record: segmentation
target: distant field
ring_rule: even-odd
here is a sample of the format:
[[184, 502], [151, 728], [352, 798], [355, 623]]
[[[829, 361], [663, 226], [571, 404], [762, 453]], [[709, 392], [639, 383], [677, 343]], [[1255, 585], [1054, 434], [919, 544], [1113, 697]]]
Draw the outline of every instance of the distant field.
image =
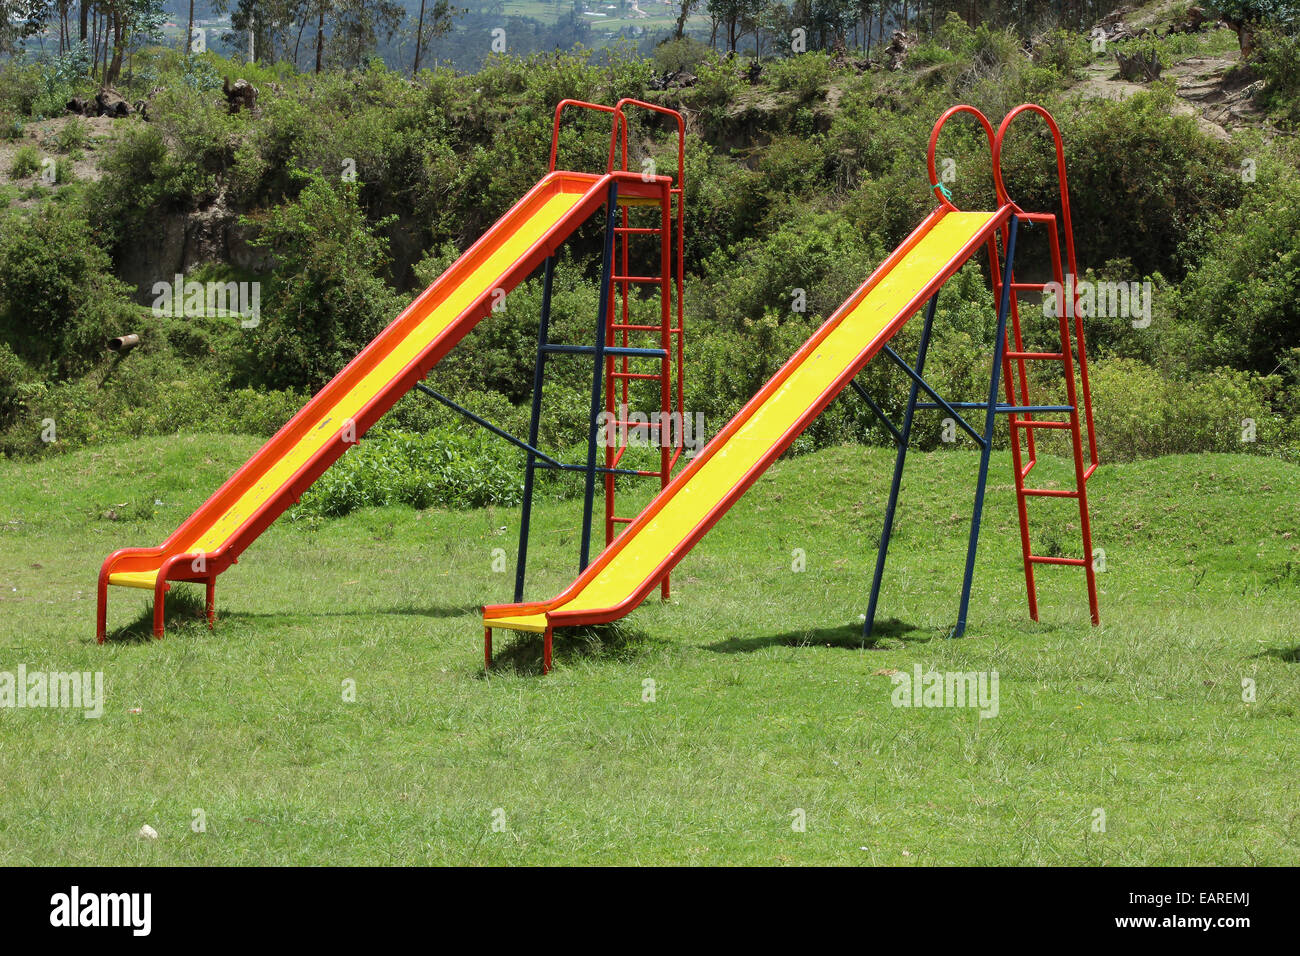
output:
[[[109, 550], [159, 542], [259, 443], [248, 437], [153, 438], [32, 462], [0, 462], [0, 669], [103, 670], [108, 702], [98, 721], [68, 711], [0, 709], [0, 863], [755, 863], [1298, 864], [1296, 715], [1300, 712], [1300, 467], [1258, 457], [1196, 456], [1103, 466], [1093, 481], [1097, 544], [1107, 550], [1099, 628], [1088, 627], [1081, 574], [1072, 568], [1042, 571], [1042, 624], [1027, 621], [1007, 459], [996, 459], [967, 640], [941, 639], [954, 614], [976, 457], [965, 452], [913, 456], [884, 594], [882, 637], [864, 648], [859, 631], [892, 456], [887, 450], [844, 447], [778, 463], [679, 567], [668, 604], [653, 598], [613, 630], [558, 637], [556, 671], [540, 677], [538, 639], [499, 635], [500, 668], [483, 674], [478, 604], [509, 598], [511, 574], [491, 572], [494, 548], [513, 556], [517, 511], [372, 509], [308, 528], [282, 519], [218, 583], [219, 624], [213, 633], [194, 620], [193, 588], [177, 585], [166, 640], [147, 638], [147, 593], [113, 588], [110, 645], [93, 644], [95, 572]], [[1000, 713], [984, 720], [973, 710], [892, 707], [890, 672], [922, 669], [1000, 672]], [[566, 585], [574, 572], [579, 503], [549, 502], [538, 513], [529, 595], [545, 597]], [[1067, 507], [1037, 521], [1043, 548], [1073, 546]], [[156, 842], [136, 838], [143, 823], [160, 832]], [[1048, 476], [1065, 477], [1063, 463], [1044, 461]], [[793, 571], [795, 548], [806, 554], [806, 571]]]
[[[652, 0], [638, 0], [635, 5], [629, 2], [607, 4], [591, 3], [584, 18], [592, 24], [592, 30], [598, 34], [614, 34], [628, 27], [638, 26], [656, 30], [675, 24], [680, 5]], [[562, 15], [566, 15], [572, 7], [566, 3], [550, 3], [545, 0], [509, 0], [504, 5], [505, 15], [530, 17], [545, 23], [554, 23]], [[707, 28], [709, 17], [696, 14], [687, 21], [692, 28]]]

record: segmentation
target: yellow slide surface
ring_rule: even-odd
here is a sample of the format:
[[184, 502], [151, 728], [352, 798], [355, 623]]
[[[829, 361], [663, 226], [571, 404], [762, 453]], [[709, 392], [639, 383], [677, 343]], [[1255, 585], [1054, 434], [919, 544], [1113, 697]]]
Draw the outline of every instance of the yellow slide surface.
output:
[[[175, 553], [212, 553], [218, 550], [327, 443], [338, 440], [340, 428], [350, 419], [354, 421], [364, 406], [383, 391], [486, 291], [492, 289], [509, 268], [561, 221], [569, 211], [588, 196], [580, 181], [563, 187], [539, 202], [530, 214], [515, 220], [503, 219], [488, 236], [477, 261], [402, 339], [368, 357], [365, 373], [351, 389], [332, 402], [322, 404], [300, 438], [269, 459], [259, 474], [253, 474], [238, 498], [203, 527], [194, 528], [170, 550]], [[157, 569], [109, 574], [109, 584], [146, 588], [155, 587]]]
[[549, 623], [563, 625], [565, 616], [577, 612], [618, 611], [603, 618], [608, 621], [631, 609], [627, 605], [668, 560], [689, 549], [695, 531], [795, 427], [805, 425], [819, 412], [818, 401], [885, 330], [905, 316], [910, 304], [967, 249], [967, 256], [981, 245], [974, 242], [1001, 218], [1000, 213], [950, 212], [938, 219], [850, 309], [815, 349], [790, 361], [797, 362], [784, 381], [756, 408], [746, 407], [715, 440], [721, 442], [675, 479], [611, 547], [612, 556], [605, 563], [598, 559], [561, 598], [543, 605], [519, 606], [520, 613], [510, 613], [510, 606], [497, 606], [484, 619], [488, 627], [541, 632]]

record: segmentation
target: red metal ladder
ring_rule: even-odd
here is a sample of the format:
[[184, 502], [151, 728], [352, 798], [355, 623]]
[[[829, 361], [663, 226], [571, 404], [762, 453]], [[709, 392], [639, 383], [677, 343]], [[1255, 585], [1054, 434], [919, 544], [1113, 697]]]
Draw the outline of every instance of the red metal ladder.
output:
[[[660, 201], [621, 202], [621, 224], [615, 228], [615, 263], [606, 327], [606, 344], [628, 349], [653, 334], [657, 339], [655, 346], [663, 353], [656, 372], [634, 370], [628, 353], [606, 356], [605, 393], [607, 421], [613, 426], [614, 440], [605, 442], [605, 521], [607, 546], [614, 541], [620, 528], [635, 519], [617, 515], [615, 506], [617, 470], [632, 442], [652, 437], [660, 450], [658, 470], [632, 469], [639, 476], [659, 478], [661, 489], [667, 486], [685, 448], [684, 365], [684, 120], [679, 113], [629, 98], [616, 104], [609, 167], [613, 169], [616, 141], [621, 148], [621, 168], [628, 171], [628, 125], [622, 109], [630, 104], [676, 118], [678, 129], [678, 161], [675, 181]], [[634, 382], [659, 383], [658, 419], [647, 424], [629, 422]], [[640, 275], [632, 271], [630, 246], [637, 236], [658, 236], [659, 264]], [[658, 285], [659, 322], [635, 322], [632, 313], [638, 290]], [[657, 224], [633, 223], [632, 210], [657, 211]], [[665, 600], [669, 595], [669, 580], [666, 575], [660, 589]]]
[[[1033, 111], [1045, 118], [1056, 144], [1062, 214], [1059, 223], [1065, 238], [1065, 259], [1070, 271], [1065, 273], [1056, 214], [1016, 212], [1023, 223], [1045, 225], [1048, 237], [1060, 342], [1055, 351], [1030, 351], [1025, 348], [1018, 303], [1020, 293], [1047, 294], [1049, 284], [1017, 282], [1011, 273], [1010, 317], [1003, 357], [1003, 380], [1008, 407], [1031, 407], [1028, 367], [1030, 362], [1061, 362], [1065, 401], [1059, 408], [1066, 420], [1041, 419], [1029, 412], [1008, 414], [1019, 526], [1030, 618], [1038, 620], [1036, 564], [1084, 567], [1092, 624], [1099, 624], [1095, 553], [1093, 548], [1087, 484], [1099, 464], [1082, 318], [1079, 314], [1076, 295], [1077, 269], [1061, 135], [1050, 115], [1040, 108], [1029, 104], [1010, 112], [1001, 124], [994, 143], [994, 172], [1000, 198], [1009, 203], [1001, 173], [1000, 154], [1005, 131], [1020, 112]], [[1074, 499], [1077, 503], [1083, 556], [1075, 557], [1035, 554], [1030, 542], [1028, 504], [1029, 498]], [[1069, 431], [1073, 463], [1073, 488], [1029, 487], [1026, 483], [1038, 462], [1036, 432], [1040, 430]], [[994, 296], [999, 298], [1003, 290], [995, 243], [990, 242]], [[1086, 452], [1083, 434], [1087, 430]]]

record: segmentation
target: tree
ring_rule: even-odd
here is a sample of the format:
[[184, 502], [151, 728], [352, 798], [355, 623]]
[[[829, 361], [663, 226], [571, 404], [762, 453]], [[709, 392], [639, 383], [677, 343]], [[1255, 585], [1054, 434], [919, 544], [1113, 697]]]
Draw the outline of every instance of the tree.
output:
[[681, 0], [679, 12], [675, 22], [674, 37], [679, 40], [684, 37], [684, 27], [691, 14], [698, 5], [699, 0]]
[[425, 34], [435, 39], [446, 35], [452, 29], [456, 17], [465, 11], [451, 7], [450, 0], [435, 0], [428, 25], [426, 27], [426, 0], [420, 0], [419, 16], [416, 29], [416, 43], [412, 73], [413, 78], [419, 72]]
[[1264, 25], [1271, 24], [1287, 27], [1293, 27], [1300, 23], [1300, 4], [1293, 0], [1217, 0], [1210, 8], [1237, 33], [1242, 56], [1248, 59], [1254, 50], [1256, 34]]
[[725, 27], [728, 51], [735, 52], [738, 42], [747, 31], [743, 25], [750, 6], [749, 0], [707, 0], [707, 9], [714, 25], [713, 45], [716, 49], [716, 35], [718, 25]]
[[0, 55], [10, 55], [19, 51], [26, 40], [42, 31], [52, 10], [43, 0], [0, 0]]
[[376, 48], [380, 35], [386, 40], [390, 40], [405, 16], [405, 10], [393, 0], [338, 0], [334, 7], [334, 28], [331, 38], [332, 53], [339, 63], [347, 68], [360, 68]]

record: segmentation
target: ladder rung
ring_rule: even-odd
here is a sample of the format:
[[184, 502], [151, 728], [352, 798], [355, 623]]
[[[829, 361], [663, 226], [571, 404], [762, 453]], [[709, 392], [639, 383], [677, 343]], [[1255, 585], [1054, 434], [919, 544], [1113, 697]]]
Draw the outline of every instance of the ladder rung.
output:
[[[617, 357], [621, 356], [636, 357], [665, 358], [670, 354], [663, 349], [633, 348], [607, 345], [602, 347], [603, 354], [607, 357]], [[584, 346], [548, 344], [543, 346], [543, 352], [547, 354], [577, 354], [581, 355], [594, 354], [596, 350], [593, 346]]]
[[1078, 491], [1072, 491], [1060, 489], [1030, 489], [1022, 489], [1021, 494], [1027, 496], [1074, 498], [1080, 497]]
[[1086, 560], [1079, 558], [1071, 558], [1029, 555], [1029, 561], [1033, 563], [1058, 565], [1083, 566], [1087, 564]]
[[[628, 524], [635, 520], [635, 518], [614, 516], [610, 519], [612, 523], [623, 524]], [[656, 475], [659, 473], [644, 473], [648, 475]]]
[[[616, 330], [641, 331], [650, 331], [657, 332], [662, 331], [662, 326], [657, 325], [623, 324], [615, 324], [611, 327]], [[669, 328], [667, 331], [671, 334], [681, 334], [681, 328]]]
[[636, 422], [617, 420], [613, 424], [620, 426], [625, 426], [631, 429], [652, 429], [657, 428], [662, 429], [664, 423], [662, 421], [656, 422]]
[[1004, 353], [1008, 359], [1019, 360], [1064, 360], [1065, 354], [1061, 352], [1037, 352], [1015, 351], [1008, 351]]
[[635, 380], [662, 380], [663, 375], [652, 373], [643, 373], [621, 372], [615, 372], [611, 373], [611, 377], [618, 378], [623, 378]]
[[1043, 283], [1012, 282], [1011, 286], [1014, 291], [1044, 291], [1046, 287]]
[[1086, 470], [1084, 474], [1084, 479], [1085, 483], [1088, 481], [1097, 468], [1097, 464], [1093, 462]]
[[657, 234], [662, 231], [659, 227], [620, 227], [615, 227], [615, 231], [619, 233], [632, 234]]
[[1070, 429], [1072, 426], [1070, 422], [1046, 421], [1032, 421], [1018, 420], [1012, 417], [1011, 421], [1012, 427], [1029, 428], [1062, 429]]
[[615, 282], [638, 283], [660, 283], [664, 281], [662, 277], [652, 276], [625, 276], [616, 275], [611, 278]]

